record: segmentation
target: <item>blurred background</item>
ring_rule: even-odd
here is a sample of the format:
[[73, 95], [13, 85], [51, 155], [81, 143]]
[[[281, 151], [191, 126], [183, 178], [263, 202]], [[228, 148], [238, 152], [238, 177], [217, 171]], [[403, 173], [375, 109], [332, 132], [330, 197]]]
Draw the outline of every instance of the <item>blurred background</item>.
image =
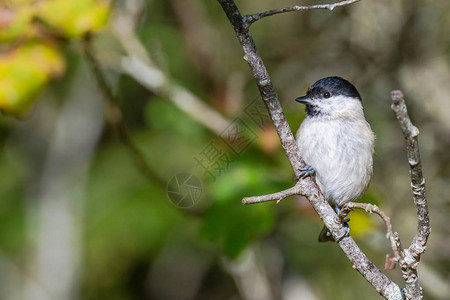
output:
[[[294, 175], [265, 110], [235, 34], [216, 0], [125, 1], [79, 0], [2, 0], [0, 7], [0, 263], [0, 299], [362, 299], [381, 298], [353, 268], [336, 244], [316, 242], [322, 223], [306, 200], [294, 196], [281, 202], [242, 206], [241, 197], [275, 192], [292, 186]], [[419, 137], [433, 231], [418, 270], [426, 299], [450, 299], [450, 117], [450, 2], [435, 0], [364, 0], [356, 4], [337, 9], [287, 13], [260, 20], [250, 28], [261, 53], [294, 133], [304, 117], [303, 107], [294, 101], [317, 79], [336, 74], [353, 82], [363, 98], [366, 117], [377, 135], [373, 181], [361, 201], [377, 204], [389, 215], [404, 244], [408, 246], [416, 231], [416, 215], [412, 200], [403, 136], [390, 106], [390, 90], [402, 89], [413, 121], [420, 130]], [[351, 212], [351, 234], [369, 258], [382, 270], [386, 254], [391, 252], [381, 219], [363, 212]], [[273, 0], [235, 1], [243, 14], [290, 6], [319, 3], [315, 1]], [[399, 268], [384, 272], [398, 283], [402, 283]]]

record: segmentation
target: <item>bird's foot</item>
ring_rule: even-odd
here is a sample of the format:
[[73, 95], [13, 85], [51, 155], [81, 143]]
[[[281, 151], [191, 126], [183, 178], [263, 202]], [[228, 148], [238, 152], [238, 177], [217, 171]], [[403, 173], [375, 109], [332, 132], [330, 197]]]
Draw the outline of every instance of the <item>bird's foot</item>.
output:
[[297, 180], [302, 179], [308, 176], [315, 174], [315, 171], [313, 167], [309, 165], [308, 164], [305, 168], [301, 169], [300, 168], [300, 173], [297, 179]]
[[[344, 227], [344, 233], [340, 236], [338, 237], [338, 241], [342, 239], [344, 237], [348, 235], [349, 235], [350, 229], [350, 227], [348, 223], [351, 220], [348, 218], [342, 218], [342, 220], [341, 221]], [[341, 210], [337, 205], [334, 208], [338, 216]]]
[[[324, 226], [320, 234], [319, 235], [319, 239], [318, 237], [319, 242], [335, 241], [335, 240], [332, 236], [331, 232]], [[337, 240], [338, 242], [343, 238], [349, 235], [350, 229], [348, 222], [351, 220], [347, 218], [342, 220], [344, 228], [344, 232], [339, 236]]]
[[[331, 232], [324, 226], [320, 234], [319, 235], [319, 242], [335, 241], [335, 240], [332, 236]], [[350, 229], [350, 225], [349, 227], [348, 223], [350, 220], [349, 218], [342, 218], [341, 221], [343, 225], [344, 229], [344, 232], [338, 237], [336, 241], [338, 242], [343, 238], [349, 235]], [[338, 215], [339, 215], [340, 209], [337, 205], [333, 207]]]
[[346, 218], [342, 219], [342, 221], [344, 229], [344, 230], [343, 234], [338, 237], [337, 241], [339, 241], [343, 238], [349, 235], [350, 229], [350, 227], [348, 223], [350, 220], [349, 218]]

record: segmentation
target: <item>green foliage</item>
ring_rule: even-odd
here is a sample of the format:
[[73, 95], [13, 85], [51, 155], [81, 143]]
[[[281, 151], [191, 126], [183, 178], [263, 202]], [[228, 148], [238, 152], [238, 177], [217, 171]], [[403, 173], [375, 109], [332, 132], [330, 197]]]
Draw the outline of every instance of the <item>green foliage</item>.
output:
[[196, 141], [199, 145], [206, 139], [206, 132], [205, 128], [190, 116], [186, 114], [176, 107], [167, 98], [153, 97], [153, 99], [147, 103], [144, 113], [146, 122], [148, 126], [158, 132], [162, 132], [182, 138], [187, 141]]
[[[106, 290], [119, 291], [123, 289], [122, 277], [128, 276], [135, 263], [143, 260], [147, 261], [161, 249], [169, 233], [181, 222], [181, 214], [170, 204], [164, 191], [156, 185], [149, 185], [136, 170], [128, 154], [122, 147], [114, 146], [109, 146], [100, 156], [92, 171], [89, 183], [89, 189], [85, 205], [86, 217], [85, 221], [87, 285], [96, 284], [99, 290]], [[104, 276], [107, 269], [108, 276]], [[95, 285], [89, 288], [95, 289]]]
[[20, 161], [20, 157], [2, 147], [0, 153], [0, 179], [0, 189], [1, 193], [0, 210], [0, 218], [2, 221], [2, 226], [0, 226], [0, 249], [7, 253], [16, 254], [21, 252], [25, 244], [25, 221], [26, 217], [25, 212], [25, 205], [23, 198], [25, 195], [24, 190], [21, 188], [25, 182], [24, 174], [26, 170]]
[[[109, 17], [114, 17], [109, 2], [101, 0], [0, 0], [0, 212], [0, 278], [20, 282], [10, 288], [16, 293], [25, 277], [41, 282], [33, 273], [38, 250], [35, 224], [39, 223], [39, 184], [42, 179], [42, 170], [55, 145], [54, 133], [65, 129], [55, 126], [62, 110], [76, 96], [101, 103], [101, 89], [96, 87], [79, 42], [92, 31], [92, 43], [102, 71], [125, 118], [127, 131], [153, 172], [162, 179], [159, 183], [147, 180], [140, 172], [130, 153], [106, 122], [102, 135], [97, 142], [93, 160], [89, 162], [88, 175], [77, 186], [84, 203], [72, 203], [83, 211], [75, 217], [81, 252], [73, 251], [80, 282], [71, 287], [81, 299], [180, 299], [160, 296], [155, 290], [152, 274], [168, 282], [162, 289], [185, 291], [191, 283], [191, 299], [220, 299], [241, 298], [233, 277], [223, 266], [224, 261], [238, 262], [244, 250], [261, 252], [254, 262], [266, 271], [275, 298], [280, 298], [292, 278], [301, 278], [300, 286], [310, 290], [317, 299], [378, 299], [378, 295], [351, 267], [335, 243], [315, 243], [323, 223], [307, 202], [294, 196], [277, 204], [241, 205], [242, 197], [277, 192], [293, 185], [293, 173], [275, 132], [270, 128], [253, 130], [258, 135], [251, 147], [229, 165], [214, 182], [197, 167], [193, 158], [212, 141], [228, 155], [232, 155], [220, 138], [155, 90], [149, 90], [121, 69], [121, 59], [125, 52], [112, 29], [106, 26]], [[389, 105], [389, 90], [403, 88], [412, 115], [421, 132], [421, 147], [425, 169], [434, 234], [440, 238], [435, 243], [448, 240], [448, 169], [450, 162], [446, 97], [450, 74], [448, 66], [450, 29], [449, 22], [450, 2], [434, 0], [400, 2], [366, 1], [333, 11], [295, 12], [264, 19], [252, 25], [252, 33], [275, 87], [293, 133], [302, 121], [304, 107], [293, 100], [318, 78], [331, 75], [343, 76], [355, 83], [363, 98], [366, 116], [377, 136], [374, 176], [370, 188], [360, 200], [375, 204], [388, 212], [404, 243], [413, 235], [417, 222], [412, 204], [403, 140]], [[216, 0], [143, 1], [140, 10], [132, 5], [140, 1], [114, 1], [113, 9], [125, 14], [135, 8], [136, 27], [132, 28], [148, 54], [169, 80], [187, 88], [218, 112], [231, 120], [239, 116], [254, 127], [244, 108], [259, 93], [245, 62], [234, 32]], [[377, 266], [382, 268], [385, 254], [390, 252], [383, 223], [378, 218], [359, 209], [349, 214], [352, 237]], [[195, 173], [203, 183], [203, 198], [197, 206], [184, 210], [173, 205], [167, 197], [165, 184], [178, 172]], [[422, 259], [437, 276], [423, 277], [423, 283], [449, 277], [450, 264], [445, 254], [436, 252]], [[280, 0], [236, 1], [243, 14], [280, 7]], [[182, 278], [184, 269], [195, 269], [197, 277]], [[7, 288], [0, 288], [0, 299], [13, 299]], [[192, 33], [205, 43], [190, 45]], [[399, 269], [386, 273], [391, 278], [402, 277]], [[12, 263], [19, 272], [9, 272], [4, 259]], [[181, 284], [165, 274], [179, 275]], [[56, 261], [43, 268], [53, 268]], [[208, 58], [201, 65], [204, 53]], [[424, 285], [425, 293], [432, 290]]]
[[261, 193], [268, 192], [268, 188], [260, 188], [266, 186], [273, 186], [267, 179], [267, 168], [254, 162], [240, 161], [239, 165], [220, 177], [212, 187], [211, 196], [213, 200], [212, 206], [206, 213], [202, 232], [204, 236], [218, 244], [223, 253], [232, 258], [237, 257], [242, 250], [257, 239], [262, 237], [271, 231], [274, 225], [274, 216], [273, 203], [248, 206], [242, 206], [241, 199], [245, 196]]
[[[187, 171], [194, 167], [194, 162], [193, 157], [199, 153], [212, 137], [210, 133], [195, 120], [173, 105], [168, 99], [156, 97], [153, 100], [148, 102], [145, 108], [144, 113], [145, 121], [152, 130], [140, 132], [135, 138], [139, 144], [142, 151], [147, 154], [148, 161], [162, 176], [168, 180], [177, 173]], [[159, 146], [164, 144], [164, 147]]]

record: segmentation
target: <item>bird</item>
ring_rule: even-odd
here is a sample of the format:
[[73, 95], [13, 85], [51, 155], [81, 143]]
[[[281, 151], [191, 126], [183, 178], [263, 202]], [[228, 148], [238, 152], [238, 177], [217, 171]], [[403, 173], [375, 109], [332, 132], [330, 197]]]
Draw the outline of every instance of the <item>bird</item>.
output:
[[[300, 171], [300, 177], [309, 176], [315, 174], [316, 182], [325, 199], [335, 208], [337, 214], [346, 202], [356, 200], [364, 193], [368, 186], [373, 172], [373, 160], [375, 137], [370, 125], [365, 118], [361, 96], [353, 84], [339, 76], [331, 76], [319, 80], [309, 87], [305, 96], [295, 98], [297, 102], [304, 104], [306, 116], [302, 122], [296, 134], [296, 141], [300, 154], [307, 166]], [[325, 226], [319, 236], [319, 242], [334, 241], [333, 237]], [[343, 221], [346, 231], [341, 238], [350, 232], [347, 219]]]

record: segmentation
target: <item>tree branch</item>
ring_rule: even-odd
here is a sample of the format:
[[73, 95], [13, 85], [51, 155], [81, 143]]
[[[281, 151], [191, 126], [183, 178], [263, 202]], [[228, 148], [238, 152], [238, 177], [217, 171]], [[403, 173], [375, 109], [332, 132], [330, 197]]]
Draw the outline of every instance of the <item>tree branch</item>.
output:
[[291, 7], [272, 10], [267, 11], [260, 13], [245, 15], [244, 18], [249, 27], [253, 23], [265, 17], [271, 16], [277, 14], [295, 11], [311, 10], [316, 9], [327, 9], [331, 11], [335, 8], [352, 4], [362, 0], [346, 0], [340, 2], [329, 4], [323, 4], [307, 6], [295, 6]]
[[[402, 257], [402, 252], [403, 250], [397, 232], [393, 232], [392, 227], [392, 223], [391, 225], [390, 219], [386, 214], [375, 205], [369, 204], [370, 203], [365, 203], [347, 202], [342, 208], [338, 216], [342, 219], [354, 208], [363, 209], [367, 212], [371, 213], [375, 213], [381, 217], [385, 224], [387, 232], [386, 237], [389, 239], [394, 256], [394, 262], [396, 263], [400, 261]], [[385, 267], [385, 269], [392, 269], [396, 266], [388, 262], [385, 264], [393, 267]]]
[[[283, 147], [296, 176], [298, 178], [300, 174], [300, 169], [306, 166], [300, 155], [295, 140], [284, 115], [276, 93], [264, 64], [260, 56], [258, 55], [254, 41], [248, 29], [248, 20], [241, 15], [233, 0], [218, 0], [236, 33], [244, 52], [244, 58], [249, 65], [255, 78], [263, 100], [278, 134]], [[329, 204], [325, 201], [316, 184], [314, 178], [308, 177], [298, 182], [301, 186], [301, 194], [305, 196], [309, 201], [332, 234], [338, 244], [351, 262], [355, 267], [374, 288], [383, 296], [388, 299], [402, 299], [400, 288], [383, 274], [365, 255], [350, 236], [345, 236], [339, 240], [339, 238], [344, 233], [344, 229], [337, 216]]]
[[271, 201], [277, 201], [277, 205], [283, 199], [293, 195], [298, 195], [301, 193], [304, 182], [300, 180], [292, 187], [286, 190], [270, 194], [258, 196], [248, 197], [243, 198], [242, 201], [243, 204], [253, 204]]
[[186, 88], [173, 82], [151, 59], [143, 45], [134, 32], [134, 22], [129, 15], [118, 12], [113, 21], [113, 31], [115, 35], [124, 49], [127, 55], [122, 57], [121, 64], [123, 71], [152, 92], [166, 97], [181, 110], [188, 114], [214, 133], [220, 135], [227, 126], [229, 125], [230, 121], [216, 110], [200, 99], [196, 95]]
[[413, 200], [417, 211], [418, 223], [418, 233], [413, 239], [411, 244], [408, 249], [405, 249], [403, 258], [400, 262], [404, 279], [406, 283], [406, 296], [415, 299], [421, 299], [422, 289], [418, 282], [417, 273], [416, 269], [420, 260], [420, 256], [426, 249], [426, 244], [431, 230], [428, 212], [427, 200], [425, 192], [425, 181], [422, 170], [418, 141], [419, 130], [413, 125], [409, 117], [403, 95], [402, 91], [396, 90], [391, 92], [392, 103], [391, 107], [394, 111], [398, 120], [406, 142], [407, 157], [410, 168], [411, 185], [413, 193]]

